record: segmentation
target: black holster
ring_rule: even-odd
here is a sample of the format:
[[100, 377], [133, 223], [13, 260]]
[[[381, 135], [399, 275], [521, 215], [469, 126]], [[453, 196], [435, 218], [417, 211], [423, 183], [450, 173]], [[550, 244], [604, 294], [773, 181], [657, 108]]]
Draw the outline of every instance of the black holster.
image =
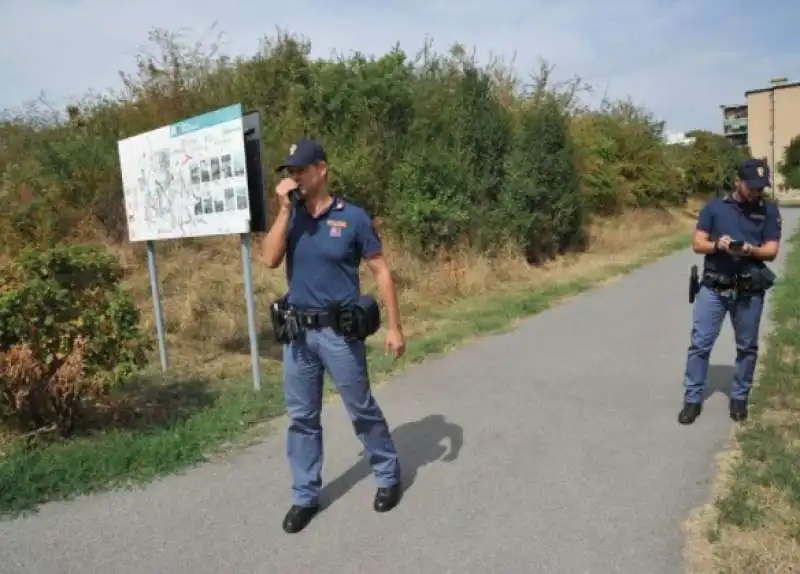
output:
[[696, 296], [700, 289], [701, 284], [697, 265], [693, 265], [690, 270], [689, 295], [689, 300], [690, 304], [694, 303]]
[[270, 313], [273, 335], [276, 341], [281, 344], [287, 344], [297, 339], [300, 333], [300, 326], [297, 317], [288, 304], [288, 294], [270, 303]]

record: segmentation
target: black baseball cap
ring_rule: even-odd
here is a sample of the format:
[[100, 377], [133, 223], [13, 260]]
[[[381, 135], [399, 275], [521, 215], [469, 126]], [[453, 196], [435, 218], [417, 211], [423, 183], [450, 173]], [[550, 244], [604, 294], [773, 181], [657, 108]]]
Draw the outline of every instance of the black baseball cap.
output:
[[276, 171], [281, 171], [287, 168], [294, 167], [303, 167], [315, 164], [321, 161], [327, 161], [327, 156], [321, 144], [317, 141], [305, 138], [302, 138], [289, 148], [289, 154], [284, 161], [276, 169]]
[[769, 167], [765, 160], [761, 159], [751, 158], [741, 162], [738, 171], [738, 176], [745, 184], [749, 189], [762, 189], [770, 186], [770, 177]]

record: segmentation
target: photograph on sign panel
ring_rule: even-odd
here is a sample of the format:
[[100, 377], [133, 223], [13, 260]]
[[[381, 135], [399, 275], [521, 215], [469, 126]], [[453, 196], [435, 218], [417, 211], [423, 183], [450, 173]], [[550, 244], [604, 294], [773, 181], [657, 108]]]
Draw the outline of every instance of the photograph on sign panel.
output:
[[243, 150], [242, 152], [237, 152], [234, 154], [232, 156], [233, 173], [234, 177], [240, 177], [244, 175], [246, 170], [246, 163], [245, 158]]
[[233, 174], [231, 162], [231, 158], [230, 154], [226, 154], [221, 157], [221, 162], [222, 178], [232, 178]]
[[236, 189], [237, 199], [237, 210], [248, 210], [248, 191], [246, 187], [243, 186]]
[[201, 162], [201, 182], [209, 182], [211, 178], [210, 173], [209, 167], [209, 163], [207, 159], [203, 159]]

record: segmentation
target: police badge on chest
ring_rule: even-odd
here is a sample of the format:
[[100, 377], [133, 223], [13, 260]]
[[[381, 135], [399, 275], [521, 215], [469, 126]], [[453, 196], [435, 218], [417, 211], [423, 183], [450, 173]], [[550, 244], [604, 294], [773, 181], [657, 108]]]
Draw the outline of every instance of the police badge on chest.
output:
[[347, 222], [342, 220], [334, 220], [332, 219], [327, 221], [327, 225], [329, 226], [329, 237], [342, 237], [342, 230], [347, 227]]

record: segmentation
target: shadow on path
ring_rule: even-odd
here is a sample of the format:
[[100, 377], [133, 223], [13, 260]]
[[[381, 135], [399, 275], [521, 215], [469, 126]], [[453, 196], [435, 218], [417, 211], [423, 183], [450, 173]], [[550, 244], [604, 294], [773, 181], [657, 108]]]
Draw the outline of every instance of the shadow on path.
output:
[[[419, 469], [433, 462], [451, 462], [457, 459], [463, 444], [463, 428], [456, 424], [446, 420], [444, 415], [438, 414], [428, 416], [415, 422], [407, 423], [397, 427], [391, 432], [399, 455], [403, 478], [403, 490], [407, 491], [414, 483]], [[360, 460], [334, 480], [323, 487], [320, 497], [323, 508], [330, 506], [345, 495], [361, 481], [372, 475], [372, 471], [362, 449]]]
[[735, 371], [734, 365], [718, 365], [710, 364], [708, 370], [708, 374], [704, 391], [704, 400], [706, 400], [716, 393], [720, 393], [730, 398], [731, 388]]

